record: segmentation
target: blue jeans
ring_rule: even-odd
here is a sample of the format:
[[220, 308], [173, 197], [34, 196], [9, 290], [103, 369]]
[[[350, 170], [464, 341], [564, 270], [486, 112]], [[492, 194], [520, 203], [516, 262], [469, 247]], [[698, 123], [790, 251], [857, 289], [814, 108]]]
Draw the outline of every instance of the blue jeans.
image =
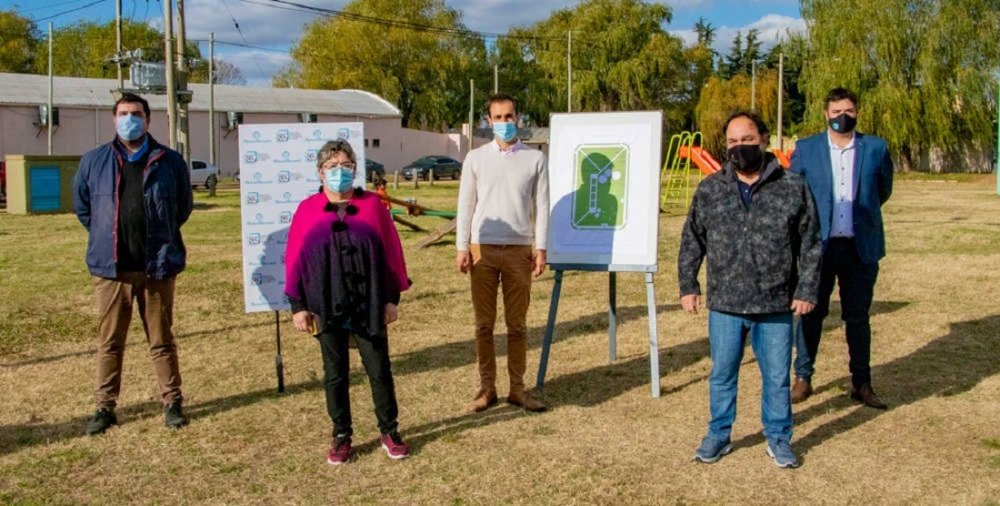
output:
[[708, 430], [709, 436], [721, 440], [728, 440], [736, 417], [737, 383], [744, 347], [744, 339], [749, 335], [751, 345], [762, 375], [761, 414], [764, 436], [770, 441], [790, 441], [792, 434], [792, 414], [790, 402], [789, 375], [792, 341], [792, 313], [742, 315], [713, 311], [709, 312], [709, 339], [713, 364], [709, 379], [710, 389], [710, 420]]

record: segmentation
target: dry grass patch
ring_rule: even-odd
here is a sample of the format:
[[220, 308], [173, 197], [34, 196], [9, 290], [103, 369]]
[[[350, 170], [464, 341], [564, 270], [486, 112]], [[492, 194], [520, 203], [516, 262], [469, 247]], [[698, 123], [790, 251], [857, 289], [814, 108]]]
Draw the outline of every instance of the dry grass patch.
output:
[[[384, 503], [395, 504], [562, 504], [857, 503], [990, 504], [1000, 497], [1000, 315], [995, 308], [1000, 296], [1000, 198], [993, 193], [993, 179], [970, 177], [954, 183], [902, 177], [886, 210], [889, 255], [882, 263], [873, 316], [873, 374], [877, 390], [892, 408], [886, 413], [859, 407], [847, 398], [846, 349], [836, 307], [826, 329], [815, 382], [818, 394], [796, 409], [794, 448], [802, 455], [802, 469], [778, 470], [765, 455], [759, 420], [759, 378], [751, 351], [745, 357], [734, 453], [715, 465], [695, 465], [689, 459], [707, 424], [709, 354], [705, 317], [682, 314], [677, 305], [675, 263], [682, 212], [661, 215], [661, 248], [657, 292], [662, 398], [649, 398], [644, 286], [640, 274], [619, 275], [619, 360], [607, 362], [606, 274], [567, 273], [544, 395], [552, 410], [532, 415], [502, 404], [478, 416], [461, 413], [477, 384], [467, 278], [455, 273], [450, 242], [415, 251], [422, 234], [401, 230], [415, 287], [404, 298], [391, 338], [403, 436], [415, 448], [412, 459], [392, 463], [380, 452], [368, 388], [355, 354], [352, 373], [357, 459], [336, 469], [323, 463], [330, 430], [323, 403], [319, 349], [313, 339], [294, 332], [285, 314], [281, 321], [288, 392], [274, 394], [274, 314], [243, 314], [238, 196], [230, 190], [213, 199], [198, 194], [199, 207], [184, 231], [190, 252], [190, 268], [179, 277], [176, 325], [190, 426], [177, 432], [166, 431], [140, 327], [134, 324], [127, 352], [119, 417], [122, 425], [97, 438], [82, 437], [82, 427], [92, 410], [94, 316], [91, 284], [83, 262], [85, 235], [72, 216], [0, 217], [0, 503], [100, 503], [110, 498], [135, 503], [274, 504]], [[553, 278], [549, 272], [534, 284], [529, 322], [529, 382], [533, 382]], [[403, 187], [390, 193], [440, 209], [454, 209], [456, 186], [447, 182], [415, 190]], [[505, 346], [498, 344], [501, 391], [505, 390]], [[431, 229], [442, 220], [420, 216], [413, 220]]]

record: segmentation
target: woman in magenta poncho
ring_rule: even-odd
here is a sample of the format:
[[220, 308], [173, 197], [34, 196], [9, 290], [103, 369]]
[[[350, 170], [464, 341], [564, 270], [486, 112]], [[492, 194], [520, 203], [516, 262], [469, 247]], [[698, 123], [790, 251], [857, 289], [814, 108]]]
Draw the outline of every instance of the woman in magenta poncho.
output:
[[286, 295], [291, 305], [294, 326], [301, 331], [312, 331], [320, 342], [323, 361], [327, 410], [333, 423], [333, 442], [326, 459], [332, 465], [350, 461], [352, 428], [349, 393], [348, 337], [353, 334], [365, 369], [369, 378], [383, 447], [390, 458], [399, 459], [409, 456], [409, 447], [402, 442], [397, 430], [398, 411], [388, 353], [387, 325], [397, 319], [400, 293], [410, 287], [400, 242], [390, 215], [377, 196], [353, 185], [357, 161], [353, 150], [346, 140], [326, 142], [319, 152], [317, 166], [323, 184], [320, 192], [303, 200], [293, 216], [286, 252]]

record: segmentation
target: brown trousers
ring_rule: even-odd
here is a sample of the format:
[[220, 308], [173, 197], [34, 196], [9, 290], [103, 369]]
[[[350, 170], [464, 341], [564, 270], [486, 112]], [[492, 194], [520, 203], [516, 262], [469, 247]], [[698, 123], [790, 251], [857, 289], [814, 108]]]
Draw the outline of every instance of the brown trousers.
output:
[[97, 406], [112, 409], [116, 406], [120, 390], [125, 344], [132, 315], [133, 301], [137, 302], [164, 405], [168, 405], [182, 400], [178, 357], [174, 337], [171, 330], [174, 298], [175, 276], [162, 280], [155, 280], [140, 272], [120, 272], [116, 279], [94, 277], [95, 292], [99, 315], [97, 358], [98, 365], [95, 398]]
[[481, 389], [496, 392], [496, 357], [494, 345], [494, 327], [497, 315], [497, 301], [498, 287], [502, 285], [505, 323], [507, 328], [507, 362], [510, 385], [510, 393], [516, 396], [524, 392], [524, 376], [526, 369], [527, 312], [529, 305], [533, 263], [533, 251], [531, 245], [486, 245], [472, 244], [469, 249], [472, 256], [472, 266], [470, 275], [472, 298], [475, 316], [475, 332]]

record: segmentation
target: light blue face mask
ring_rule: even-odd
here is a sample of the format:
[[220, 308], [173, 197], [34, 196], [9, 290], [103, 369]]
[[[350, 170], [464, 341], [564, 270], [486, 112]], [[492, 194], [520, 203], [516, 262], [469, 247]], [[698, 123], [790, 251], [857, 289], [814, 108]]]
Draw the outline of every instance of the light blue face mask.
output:
[[511, 122], [494, 122], [492, 126], [494, 135], [505, 142], [509, 142], [515, 138], [517, 133], [517, 127], [515, 123]]
[[342, 166], [335, 166], [326, 170], [324, 176], [324, 182], [327, 189], [334, 192], [341, 193], [346, 193], [353, 187], [354, 175], [353, 171]]
[[143, 134], [144, 120], [134, 115], [128, 114], [116, 117], [116, 131], [119, 137], [126, 141], [133, 141], [139, 139]]

